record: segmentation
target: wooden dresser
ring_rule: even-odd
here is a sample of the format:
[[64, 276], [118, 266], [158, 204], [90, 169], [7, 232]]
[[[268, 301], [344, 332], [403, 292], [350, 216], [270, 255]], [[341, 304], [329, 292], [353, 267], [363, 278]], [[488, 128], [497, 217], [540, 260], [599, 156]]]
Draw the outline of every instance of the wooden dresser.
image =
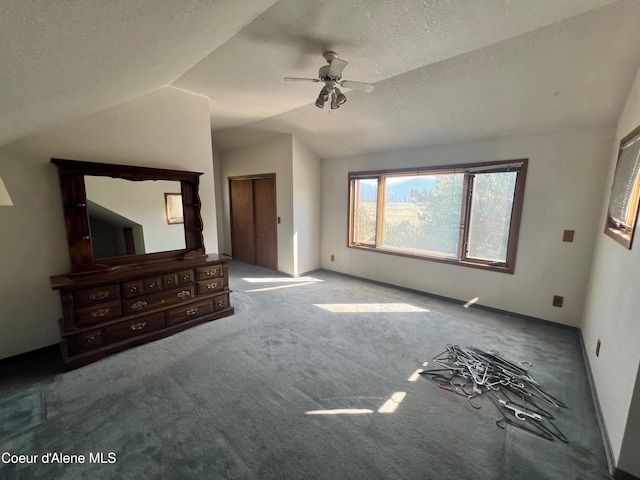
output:
[[66, 368], [76, 368], [92, 362], [112, 353], [176, 333], [198, 324], [231, 315], [235, 312], [229, 301], [228, 270], [227, 259], [216, 255], [209, 255], [198, 259], [169, 261], [117, 268], [104, 272], [79, 275], [60, 275], [51, 277], [52, 288], [60, 291], [63, 313], [61, 323], [63, 360]]

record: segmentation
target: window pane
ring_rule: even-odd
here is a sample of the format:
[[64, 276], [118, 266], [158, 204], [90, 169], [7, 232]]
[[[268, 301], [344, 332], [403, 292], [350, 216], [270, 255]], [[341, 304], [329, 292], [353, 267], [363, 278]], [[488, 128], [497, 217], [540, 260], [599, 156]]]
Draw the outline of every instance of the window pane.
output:
[[475, 175], [473, 190], [467, 251], [467, 256], [473, 258], [501, 262], [506, 262], [512, 210], [517, 172], [501, 172], [499, 173], [479, 173]]
[[357, 179], [353, 181], [353, 204], [354, 208], [353, 215], [353, 241], [358, 243], [375, 244], [376, 230], [376, 210], [378, 186], [378, 179]]
[[636, 139], [636, 141], [626, 146], [621, 152], [617, 166], [611, 193], [609, 216], [618, 228], [622, 227], [631, 228], [635, 219], [637, 203], [633, 197], [634, 191], [638, 182], [638, 176], [640, 168], [640, 139]]
[[464, 174], [424, 175], [387, 177], [385, 187], [386, 199], [384, 210], [383, 246], [395, 248], [426, 251], [447, 256], [457, 256]]

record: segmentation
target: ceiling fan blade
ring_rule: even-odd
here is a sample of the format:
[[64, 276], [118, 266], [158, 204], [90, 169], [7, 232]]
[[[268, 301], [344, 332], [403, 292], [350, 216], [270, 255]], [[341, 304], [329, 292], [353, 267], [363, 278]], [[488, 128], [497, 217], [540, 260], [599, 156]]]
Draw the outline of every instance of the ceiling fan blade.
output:
[[369, 93], [374, 89], [374, 85], [372, 84], [361, 82], [345, 80], [340, 82], [340, 86], [354, 90], [361, 91]]
[[312, 78], [291, 77], [284, 77], [283, 80], [286, 81], [303, 81], [318, 82], [321, 80]]
[[346, 66], [347, 62], [339, 58], [335, 58], [331, 60], [329, 68], [327, 75], [333, 77], [339, 77]]

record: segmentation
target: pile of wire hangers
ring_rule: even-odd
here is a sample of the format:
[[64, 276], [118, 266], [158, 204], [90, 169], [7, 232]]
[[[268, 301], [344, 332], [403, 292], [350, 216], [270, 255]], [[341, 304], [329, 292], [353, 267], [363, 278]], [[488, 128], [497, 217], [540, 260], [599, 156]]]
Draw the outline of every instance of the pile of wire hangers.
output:
[[482, 408], [474, 401], [478, 397], [486, 393], [503, 416], [495, 424], [504, 429], [507, 424], [515, 426], [548, 440], [557, 439], [566, 443], [567, 439], [553, 423], [554, 416], [539, 406], [537, 402], [544, 402], [554, 407], [567, 408], [564, 403], [542, 389], [539, 383], [533, 379], [527, 369], [532, 364], [526, 361], [518, 362], [507, 359], [499, 352], [482, 346], [461, 348], [460, 346], [448, 344], [445, 351], [433, 358], [434, 363], [439, 367], [421, 371], [421, 375], [428, 376], [438, 383], [439, 388], [467, 398], [469, 404], [476, 409]]

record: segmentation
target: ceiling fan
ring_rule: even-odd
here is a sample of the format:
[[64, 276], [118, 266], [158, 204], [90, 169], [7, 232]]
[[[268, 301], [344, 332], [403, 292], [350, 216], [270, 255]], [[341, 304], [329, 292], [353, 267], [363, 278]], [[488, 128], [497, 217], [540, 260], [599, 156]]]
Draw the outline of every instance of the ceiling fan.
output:
[[342, 73], [347, 64], [347, 62], [337, 57], [337, 53], [332, 51], [327, 51], [323, 55], [328, 64], [319, 68], [318, 78], [285, 77], [284, 81], [297, 81], [324, 82], [324, 86], [320, 92], [315, 104], [319, 108], [323, 108], [326, 102], [330, 101], [331, 109], [336, 109], [346, 102], [347, 98], [338, 87], [342, 87], [359, 91], [370, 92], [375, 88], [373, 84], [348, 80], [342, 80]]

